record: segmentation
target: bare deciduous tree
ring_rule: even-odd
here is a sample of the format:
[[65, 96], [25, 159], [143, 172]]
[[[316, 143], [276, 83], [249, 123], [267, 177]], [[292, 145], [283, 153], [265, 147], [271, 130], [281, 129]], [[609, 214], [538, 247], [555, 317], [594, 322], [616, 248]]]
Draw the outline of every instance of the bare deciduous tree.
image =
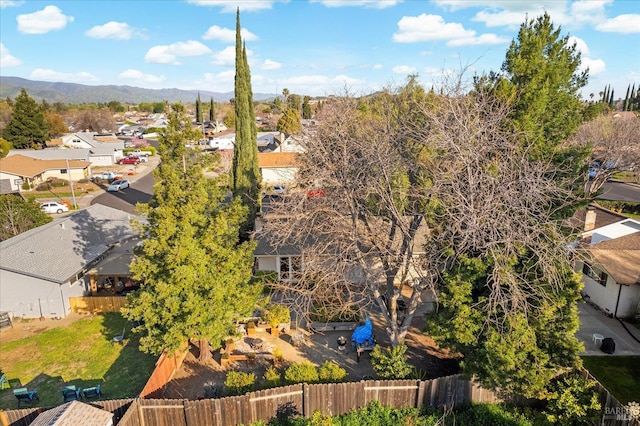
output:
[[[618, 118], [611, 114], [597, 116], [593, 121], [585, 122], [568, 143], [592, 147], [590, 178], [586, 184], [585, 191], [592, 195], [598, 192], [607, 180], [616, 173], [623, 170], [640, 170], [640, 117], [636, 116], [625, 118]], [[636, 178], [640, 180], [640, 172], [636, 174]]]

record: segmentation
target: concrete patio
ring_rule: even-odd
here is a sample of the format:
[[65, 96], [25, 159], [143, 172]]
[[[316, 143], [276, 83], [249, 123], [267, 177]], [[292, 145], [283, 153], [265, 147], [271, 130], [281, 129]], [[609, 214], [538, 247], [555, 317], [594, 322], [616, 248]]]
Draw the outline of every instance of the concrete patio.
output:
[[[576, 335], [580, 341], [584, 342], [585, 350], [581, 355], [592, 356], [640, 356], [640, 343], [633, 338], [617, 319], [611, 318], [587, 303], [579, 302], [579, 313], [580, 327]], [[615, 343], [615, 353], [610, 355], [605, 353], [600, 350], [600, 342], [596, 343], [593, 337], [595, 333], [601, 335], [605, 338], [612, 337]], [[640, 330], [627, 323], [627, 327], [640, 341]]]

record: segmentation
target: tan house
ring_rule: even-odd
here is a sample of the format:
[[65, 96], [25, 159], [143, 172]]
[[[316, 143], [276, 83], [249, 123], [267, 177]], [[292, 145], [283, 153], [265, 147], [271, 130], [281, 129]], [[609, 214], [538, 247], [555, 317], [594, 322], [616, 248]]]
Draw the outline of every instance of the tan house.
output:
[[25, 183], [33, 187], [52, 178], [75, 181], [91, 177], [91, 163], [87, 161], [56, 159], [58, 160], [42, 160], [32, 158], [18, 154], [3, 158], [0, 162], [0, 179], [9, 179], [12, 191], [20, 191]]

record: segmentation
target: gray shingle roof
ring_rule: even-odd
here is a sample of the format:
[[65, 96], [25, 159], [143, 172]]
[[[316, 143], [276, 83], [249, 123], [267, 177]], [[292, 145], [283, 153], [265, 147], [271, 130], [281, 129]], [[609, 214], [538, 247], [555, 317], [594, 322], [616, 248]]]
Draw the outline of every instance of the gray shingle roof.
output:
[[14, 272], [58, 283], [64, 283], [108, 250], [113, 244], [136, 235], [130, 223], [132, 218], [140, 218], [122, 211], [97, 204], [86, 209], [55, 220], [47, 224], [4, 241], [0, 243], [0, 268]]
[[113, 424], [113, 414], [109, 412], [93, 406], [89, 404], [78, 401], [72, 401], [46, 411], [38, 415], [38, 416], [31, 425], [40, 426], [62, 426], [73, 425], [96, 426], [105, 426]]

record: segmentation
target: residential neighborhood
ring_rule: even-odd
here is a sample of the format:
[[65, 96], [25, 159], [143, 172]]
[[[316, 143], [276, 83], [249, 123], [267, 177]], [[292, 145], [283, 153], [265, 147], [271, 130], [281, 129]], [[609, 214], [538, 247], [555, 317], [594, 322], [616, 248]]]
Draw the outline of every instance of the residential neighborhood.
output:
[[[576, 49], [547, 12], [523, 22], [507, 51], [501, 71], [467, 81], [463, 71], [429, 87], [411, 71], [403, 83], [368, 93], [311, 97], [285, 88], [268, 99], [256, 100], [252, 83], [261, 81], [256, 59], [243, 42], [257, 37], [240, 26], [241, 7], [235, 10], [235, 70], [231, 100], [217, 101], [194, 90], [192, 102], [107, 100], [97, 103], [64, 104], [36, 98], [30, 85], [0, 103], [0, 423], [4, 425], [223, 425], [416, 424], [603, 425], [640, 426], [640, 85], [630, 84], [625, 97], [616, 100], [609, 84], [598, 97], [579, 94], [589, 77], [580, 67], [584, 52]], [[215, 27], [202, 39], [233, 38], [234, 31]], [[179, 65], [177, 47], [164, 47], [164, 60]]]

